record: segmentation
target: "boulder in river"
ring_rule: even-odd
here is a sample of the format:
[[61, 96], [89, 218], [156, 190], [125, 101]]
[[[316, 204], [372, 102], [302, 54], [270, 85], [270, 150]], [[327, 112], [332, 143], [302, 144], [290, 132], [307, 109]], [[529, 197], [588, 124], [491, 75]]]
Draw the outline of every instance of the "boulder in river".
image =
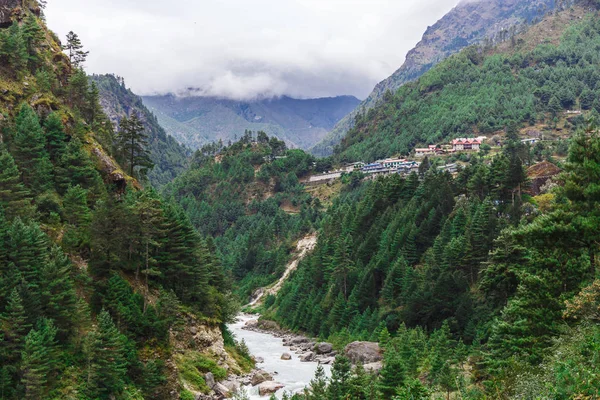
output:
[[263, 357], [256, 357], [255, 359], [255, 363], [258, 364], [264, 363], [265, 361]]
[[382, 361], [382, 353], [378, 343], [372, 342], [352, 342], [346, 346], [345, 351], [346, 355], [354, 365], [360, 363], [365, 364], [369, 364], [377, 362]]
[[292, 344], [302, 344], [307, 343], [309, 342], [308, 338], [302, 337], [295, 337], [297, 338], [293, 338], [290, 342]]
[[332, 352], [333, 351], [333, 347], [332, 344], [323, 342], [316, 344], [316, 352], [319, 354], [327, 354]]
[[267, 382], [261, 383], [258, 387], [260, 397], [261, 396], [267, 396], [275, 393], [279, 390], [285, 387], [283, 386], [285, 385], [271, 381]]
[[292, 356], [288, 353], [283, 353], [281, 357], [281, 360], [284, 360], [288, 361], [292, 359]]
[[254, 374], [251, 379], [251, 384], [252, 386], [256, 386], [264, 382], [273, 380], [273, 378], [270, 374], [263, 370], [259, 370], [254, 373]]
[[315, 359], [315, 355], [313, 352], [309, 352], [300, 357], [300, 361], [303, 362], [309, 362], [314, 360]]

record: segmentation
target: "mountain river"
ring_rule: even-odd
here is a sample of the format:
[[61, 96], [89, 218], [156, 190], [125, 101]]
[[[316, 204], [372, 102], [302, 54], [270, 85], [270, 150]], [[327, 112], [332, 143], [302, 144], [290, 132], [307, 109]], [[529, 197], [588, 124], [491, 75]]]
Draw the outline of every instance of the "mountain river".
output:
[[[316, 362], [300, 362], [299, 357], [283, 345], [283, 340], [272, 335], [241, 329], [247, 322], [256, 318], [258, 316], [240, 315], [236, 323], [229, 325], [230, 330], [235, 334], [237, 340], [244, 340], [250, 351], [254, 357], [260, 357], [264, 359], [264, 363], [257, 364], [257, 368], [263, 369], [269, 373], [273, 374], [274, 381], [286, 386], [275, 394], [280, 400], [284, 392], [293, 393], [301, 391], [307, 386], [313, 378], [318, 365]], [[264, 399], [269, 398], [259, 396], [257, 387], [250, 387], [245, 388], [249, 395], [250, 399]], [[281, 360], [282, 353], [288, 353], [292, 355], [292, 359], [288, 361]], [[330, 376], [330, 365], [323, 365], [327, 376]]]

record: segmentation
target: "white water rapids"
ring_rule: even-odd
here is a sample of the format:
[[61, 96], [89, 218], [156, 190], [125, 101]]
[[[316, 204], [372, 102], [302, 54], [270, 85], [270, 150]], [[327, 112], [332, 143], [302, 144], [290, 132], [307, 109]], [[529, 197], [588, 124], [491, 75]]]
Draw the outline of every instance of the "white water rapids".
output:
[[[291, 352], [289, 348], [284, 346], [282, 339], [269, 334], [256, 332], [242, 329], [247, 321], [258, 318], [256, 316], [240, 315], [235, 323], [229, 325], [229, 329], [234, 333], [238, 341], [244, 340], [250, 351], [254, 357], [260, 357], [264, 359], [264, 363], [257, 364], [257, 368], [263, 369], [269, 373], [273, 374], [274, 381], [286, 386], [275, 394], [280, 400], [284, 392], [293, 393], [300, 392], [307, 386], [313, 378], [318, 365], [316, 362], [300, 362], [299, 357]], [[245, 387], [251, 399], [265, 399], [269, 396], [263, 397], [259, 396], [258, 391], [258, 387]], [[288, 353], [292, 355], [292, 359], [288, 361], [281, 360], [282, 353]], [[323, 365], [323, 366], [328, 377], [330, 374], [330, 365]]]

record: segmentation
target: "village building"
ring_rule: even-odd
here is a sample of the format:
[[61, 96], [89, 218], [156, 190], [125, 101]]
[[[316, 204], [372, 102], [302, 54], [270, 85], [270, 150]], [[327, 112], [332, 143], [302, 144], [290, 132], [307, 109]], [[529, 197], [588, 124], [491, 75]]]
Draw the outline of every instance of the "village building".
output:
[[383, 167], [392, 169], [393, 168], [397, 168], [401, 166], [405, 161], [406, 163], [406, 159], [400, 159], [394, 158], [396, 159], [388, 159], [379, 161], [377, 162], [384, 166]]
[[434, 146], [434, 148], [429, 147], [427, 148], [415, 148], [415, 157], [423, 157], [436, 154], [436, 150]]
[[459, 138], [452, 141], [452, 146], [454, 151], [479, 151], [481, 146], [482, 142], [479, 138]]

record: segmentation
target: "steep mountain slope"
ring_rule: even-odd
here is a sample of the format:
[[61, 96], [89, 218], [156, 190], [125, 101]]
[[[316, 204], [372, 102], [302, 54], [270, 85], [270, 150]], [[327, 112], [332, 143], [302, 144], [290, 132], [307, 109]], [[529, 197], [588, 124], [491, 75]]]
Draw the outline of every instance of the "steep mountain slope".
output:
[[166, 134], [164, 129], [160, 125], [157, 119], [144, 105], [141, 98], [134, 94], [131, 90], [127, 89], [124, 82], [113, 75], [94, 75], [90, 77], [91, 81], [96, 83], [100, 92], [100, 103], [103, 109], [113, 124], [117, 127], [122, 116], [130, 116], [134, 113], [140, 116], [149, 137], [149, 149], [154, 167], [148, 176], [153, 185], [159, 187], [171, 181], [186, 168], [189, 151], [172, 137]]
[[480, 1], [463, 1], [435, 24], [427, 29], [421, 41], [407, 54], [405, 63], [391, 76], [377, 85], [369, 97], [365, 100], [354, 110], [340, 121], [326, 137], [311, 149], [312, 153], [319, 156], [330, 155], [349, 129], [354, 125], [356, 116], [360, 113], [368, 111], [379, 102], [387, 91], [395, 92], [403, 85], [416, 79], [435, 65], [449, 56], [472, 44], [503, 39], [523, 28], [524, 25], [535, 21], [554, 8], [558, 3], [553, 0], [484, 0]]
[[46, 28], [37, 0], [22, 0], [10, 13], [10, 22], [0, 30], [0, 397], [7, 400], [28, 399], [187, 399], [211, 392], [203, 377], [210, 370], [218, 380], [252, 366], [249, 355], [228, 336], [226, 342], [221, 326], [235, 314], [235, 307], [229, 298], [229, 282], [211, 243], [196, 232], [180, 207], [159, 197], [154, 190], [143, 188], [143, 174], [139, 168], [143, 144], [114, 135], [113, 126], [101, 108], [97, 92], [82, 69], [71, 63], [55, 34]]
[[[555, 15], [549, 15], [527, 32], [492, 50], [481, 47], [470, 47], [440, 63], [415, 81], [405, 85], [366, 114], [357, 118], [356, 126], [350, 130], [336, 151], [337, 157], [342, 160], [362, 159], [371, 160], [395, 154], [407, 154], [417, 145], [436, 144], [453, 137], [488, 135], [502, 132], [506, 127], [513, 126], [520, 129], [530, 127], [558, 135], [567, 127], [584, 123], [584, 116], [566, 115], [565, 110], [583, 110], [584, 114], [597, 112], [597, 77], [600, 72], [597, 55], [593, 51], [597, 44], [596, 18], [584, 19], [588, 9], [582, 5], [576, 5]], [[588, 22], [575, 24], [583, 19]]]
[[252, 101], [239, 101], [205, 97], [178, 97], [171, 95], [163, 96], [147, 96], [143, 98], [144, 102], [157, 116], [159, 121], [169, 133], [182, 143], [192, 148], [196, 149], [209, 142], [221, 140], [225, 142], [241, 137], [245, 130], [260, 130], [284, 140], [290, 147], [307, 148], [318, 142], [342, 117], [355, 108], [359, 100], [350, 96], [343, 96], [331, 98], [300, 100], [287, 97]]

